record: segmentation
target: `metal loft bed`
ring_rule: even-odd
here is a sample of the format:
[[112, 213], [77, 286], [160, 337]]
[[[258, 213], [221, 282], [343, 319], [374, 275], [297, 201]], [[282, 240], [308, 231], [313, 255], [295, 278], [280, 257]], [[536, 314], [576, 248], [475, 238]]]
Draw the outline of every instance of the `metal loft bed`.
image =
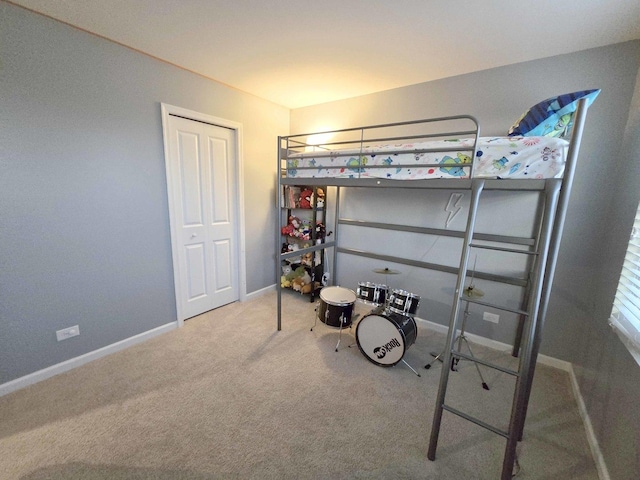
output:
[[[447, 405], [445, 401], [450, 368], [442, 367], [427, 457], [434, 461], [443, 414], [445, 410], [502, 436], [507, 440], [503, 462], [501, 480], [510, 479], [515, 465], [517, 444], [522, 438], [532, 383], [544, 325], [564, 223], [587, 111], [587, 101], [579, 100], [564, 160], [562, 174], [540, 179], [526, 178], [496, 178], [478, 169], [475, 161], [480, 142], [478, 122], [472, 116], [455, 116], [332, 131], [332, 142], [320, 143], [315, 133], [278, 137], [277, 181], [278, 193], [287, 185], [336, 187], [333, 211], [335, 222], [333, 240], [319, 243], [295, 252], [282, 253], [276, 250], [276, 278], [280, 278], [282, 261], [301, 254], [333, 249], [333, 270], [335, 279], [337, 270], [337, 253], [343, 253], [379, 259], [458, 274], [443, 359], [443, 366], [449, 366], [452, 360], [464, 358], [514, 376], [516, 381], [508, 429], [504, 431]], [[464, 232], [398, 225], [376, 224], [340, 218], [340, 190], [349, 187], [442, 189], [471, 192], [471, 203]], [[463, 238], [459, 269], [409, 259], [379, 255], [343, 248], [339, 244], [340, 225], [357, 225]], [[520, 321], [513, 348], [513, 356], [519, 356], [519, 369], [512, 370], [467, 355], [455, 349], [456, 333], [460, 328], [463, 300], [519, 314]], [[528, 273], [525, 279], [505, 277], [473, 271], [474, 277], [524, 287], [521, 309], [515, 309], [471, 299], [462, 295], [468, 275], [470, 252], [474, 249], [489, 249], [500, 252], [520, 253], [526, 256]], [[480, 197], [484, 191], [501, 190], [520, 192], [540, 192], [533, 238], [508, 237], [474, 232]], [[277, 282], [277, 329], [281, 330], [282, 304], [280, 282]], [[277, 214], [276, 245], [280, 244], [281, 215]], [[279, 213], [283, 207], [281, 195], [277, 195]], [[417, 168], [415, 161], [420, 157], [427, 158]], [[425, 173], [427, 178], [412, 175], [418, 170]], [[388, 144], [381, 150], [369, 145]], [[393, 172], [400, 172], [402, 179], [394, 178]], [[456, 128], [461, 122], [472, 127]], [[461, 144], [455, 142], [462, 137], [467, 139]], [[445, 178], [432, 178], [434, 173]]]

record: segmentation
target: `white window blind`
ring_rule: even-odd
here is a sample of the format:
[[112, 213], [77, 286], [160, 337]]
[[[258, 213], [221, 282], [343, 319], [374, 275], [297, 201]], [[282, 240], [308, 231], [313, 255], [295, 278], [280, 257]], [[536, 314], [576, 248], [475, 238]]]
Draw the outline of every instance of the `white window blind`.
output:
[[640, 365], [640, 206], [636, 213], [633, 227], [618, 285], [611, 314], [610, 323], [636, 360]]

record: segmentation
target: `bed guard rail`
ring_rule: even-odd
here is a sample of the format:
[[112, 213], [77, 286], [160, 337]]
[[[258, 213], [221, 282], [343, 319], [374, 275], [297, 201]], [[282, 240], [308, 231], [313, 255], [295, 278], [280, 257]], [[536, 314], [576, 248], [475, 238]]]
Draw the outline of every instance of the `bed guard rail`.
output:
[[[348, 166], [350, 178], [361, 178], [365, 172], [390, 168], [389, 164], [368, 164], [365, 156], [406, 154], [413, 155], [432, 153], [464, 152], [469, 158], [453, 166], [466, 170], [464, 177], [473, 177], [473, 160], [476, 155], [479, 134], [479, 123], [472, 115], [456, 115], [451, 116], [416, 120], [299, 134], [279, 137], [280, 154], [278, 167], [281, 173], [281, 178], [291, 178], [298, 171], [319, 169], [315, 160], [327, 159], [343, 159], [344, 165], [339, 162], [329, 168], [338, 168]], [[392, 168], [414, 168], [416, 164], [394, 163]], [[420, 163], [422, 168], [442, 167], [441, 163]], [[458, 143], [454, 148], [453, 142], [460, 139], [469, 139], [462, 148]], [[306, 164], [302, 161], [306, 159], [312, 159]], [[448, 146], [446, 142], [452, 142], [452, 147]]]

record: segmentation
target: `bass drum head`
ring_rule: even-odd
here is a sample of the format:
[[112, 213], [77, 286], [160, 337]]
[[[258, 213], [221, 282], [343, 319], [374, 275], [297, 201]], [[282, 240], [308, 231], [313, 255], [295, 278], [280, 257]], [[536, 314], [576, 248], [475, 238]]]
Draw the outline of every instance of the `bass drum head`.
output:
[[402, 359], [406, 350], [415, 341], [417, 330], [414, 319], [410, 317], [379, 312], [374, 312], [362, 318], [358, 324], [356, 331], [356, 339], [358, 347], [365, 357], [373, 363], [380, 366], [393, 366]]

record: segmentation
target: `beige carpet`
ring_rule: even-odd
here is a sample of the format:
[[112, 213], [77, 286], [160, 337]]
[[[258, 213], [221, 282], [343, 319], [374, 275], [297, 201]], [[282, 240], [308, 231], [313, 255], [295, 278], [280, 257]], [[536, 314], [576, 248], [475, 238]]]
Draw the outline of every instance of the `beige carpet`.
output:
[[[499, 479], [505, 439], [445, 412], [436, 459], [429, 462], [426, 455], [441, 363], [426, 371], [422, 366], [431, 359], [429, 352], [442, 349], [444, 336], [428, 330], [420, 322], [417, 342], [407, 350], [404, 359], [422, 373], [419, 378], [401, 363], [389, 369], [369, 363], [354, 344], [355, 329], [343, 336], [340, 351], [334, 352], [339, 332], [319, 323], [312, 333], [313, 305], [294, 292], [284, 292], [283, 331], [276, 332], [274, 292], [245, 303], [235, 303], [185, 322], [185, 327], [0, 398], [0, 479], [53, 479]], [[542, 366], [537, 369], [524, 439], [519, 448], [520, 479], [598, 479], [566, 373]], [[452, 374], [447, 402], [505, 428], [511, 403], [513, 380], [507, 375], [485, 370], [490, 391], [483, 390], [473, 364], [463, 361], [458, 372]], [[514, 361], [509, 355], [476, 346], [475, 355], [509, 364]], [[358, 303], [356, 311], [365, 315], [369, 310]]]

